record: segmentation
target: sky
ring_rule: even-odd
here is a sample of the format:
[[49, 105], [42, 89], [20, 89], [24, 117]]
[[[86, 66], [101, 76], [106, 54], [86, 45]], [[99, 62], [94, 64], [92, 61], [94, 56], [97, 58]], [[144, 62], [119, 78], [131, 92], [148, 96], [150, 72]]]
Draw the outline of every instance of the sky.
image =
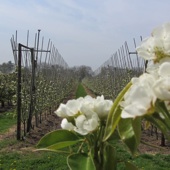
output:
[[33, 46], [33, 40], [38, 29], [41, 29], [40, 36], [44, 36], [44, 40], [47, 44], [49, 38], [70, 67], [84, 65], [89, 66], [94, 70], [101, 66], [112, 54], [116, 52], [119, 47], [126, 41], [130, 44], [134, 38], [138, 39], [141, 35], [144, 38], [149, 36], [152, 30], [156, 27], [170, 21], [170, 0], [0, 0], [0, 63], [11, 61], [14, 62], [10, 39], [17, 29], [18, 35], [18, 43], [26, 44], [27, 29], [30, 33], [30, 39], [29, 46]]

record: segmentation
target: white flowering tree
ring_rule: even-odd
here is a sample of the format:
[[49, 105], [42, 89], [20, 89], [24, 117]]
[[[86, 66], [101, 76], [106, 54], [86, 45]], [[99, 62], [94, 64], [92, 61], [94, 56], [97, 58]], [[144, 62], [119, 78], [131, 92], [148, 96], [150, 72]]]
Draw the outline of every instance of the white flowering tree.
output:
[[[38, 143], [39, 150], [44, 150], [68, 153], [67, 162], [69, 168], [75, 170], [81, 169], [82, 170], [103, 170], [110, 169], [115, 170], [118, 163], [116, 153], [116, 149], [112, 142], [116, 135], [113, 135], [118, 132], [119, 137], [125, 144], [128, 147], [132, 154], [136, 153], [139, 144], [141, 140], [141, 121], [144, 119], [152, 123], [156, 126], [163, 132], [167, 139], [170, 139], [168, 133], [170, 129], [170, 23], [167, 23], [153, 30], [151, 37], [145, 39], [137, 50], [138, 54], [146, 60], [149, 60], [149, 65], [145, 73], [138, 78], [133, 78], [119, 94], [113, 102], [109, 100], [105, 100], [103, 96], [98, 97], [95, 99], [89, 96], [75, 100], [68, 101], [65, 105], [61, 104], [55, 113], [59, 116], [63, 118], [61, 125], [62, 129], [51, 132], [44, 136]], [[124, 162], [126, 169], [137, 169], [135, 166], [125, 160]], [[80, 144], [80, 146], [76, 152], [69, 147], [76, 144]], [[86, 143], [87, 147], [83, 147]], [[70, 148], [67, 150], [62, 148]]]

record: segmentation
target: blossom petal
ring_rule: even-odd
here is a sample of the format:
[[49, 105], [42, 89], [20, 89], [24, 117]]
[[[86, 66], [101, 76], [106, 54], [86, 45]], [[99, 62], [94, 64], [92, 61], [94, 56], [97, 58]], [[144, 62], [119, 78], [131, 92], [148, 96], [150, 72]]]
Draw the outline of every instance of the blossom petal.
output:
[[136, 48], [137, 51], [139, 56], [140, 56], [146, 60], [151, 60], [156, 58], [155, 54], [154, 53], [154, 39], [153, 37], [149, 37], [149, 38], [144, 39], [139, 47]]
[[122, 108], [122, 112], [121, 117], [124, 118], [128, 118], [144, 115], [150, 112], [150, 111], [154, 104], [156, 100], [156, 98], [155, 94], [152, 89], [153, 84], [155, 81], [154, 77], [153, 76], [146, 73], [144, 74], [138, 78], [136, 78], [132, 79], [132, 85], [129, 90], [128, 90], [124, 96], [124, 102], [123, 100], [120, 104]]
[[94, 105], [94, 110], [98, 115], [101, 120], [106, 120], [110, 110], [113, 104], [114, 103], [110, 100], [102, 100], [100, 101], [96, 101]]
[[61, 125], [62, 129], [71, 130], [73, 130], [75, 127], [72, 123], [68, 122], [69, 121], [65, 118], [64, 118], [61, 123]]
[[71, 110], [72, 113], [75, 113], [73, 115], [77, 114], [77, 113], [79, 110], [81, 106], [81, 102], [77, 100], [76, 100], [72, 99], [74, 100], [70, 100], [66, 103], [66, 107], [70, 108], [68, 109]]
[[55, 112], [59, 117], [63, 117], [63, 118], [74, 115], [73, 111], [72, 113], [71, 111], [66, 105], [61, 103], [59, 107]]
[[165, 101], [170, 101], [170, 77], [163, 77], [165, 78], [161, 78], [156, 81], [153, 87], [153, 89], [155, 93], [155, 94], [157, 97], [158, 98]]
[[170, 76], [170, 62], [166, 62], [162, 63], [159, 67], [158, 74], [162, 77]]
[[121, 112], [121, 117], [124, 118], [136, 118], [134, 117], [145, 115], [143, 114], [147, 112], [147, 108], [143, 107], [143, 106], [139, 104], [141, 103], [136, 104], [138, 103], [134, 103], [130, 105], [129, 105], [123, 109], [122, 114]]

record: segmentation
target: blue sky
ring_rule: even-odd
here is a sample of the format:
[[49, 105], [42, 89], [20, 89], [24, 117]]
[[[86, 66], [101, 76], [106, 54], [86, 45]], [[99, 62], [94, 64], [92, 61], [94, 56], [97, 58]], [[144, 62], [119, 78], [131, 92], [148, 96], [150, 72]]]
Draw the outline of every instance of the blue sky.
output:
[[[0, 29], [0, 63], [12, 60], [13, 62], [13, 56], [10, 43], [11, 36], [18, 30], [18, 42], [22, 43], [26, 43], [26, 34], [28, 29], [30, 32], [30, 38], [34, 39], [34, 36], [38, 29], [41, 29], [41, 35], [44, 36], [46, 43], [49, 37], [64, 59], [70, 67], [75, 66], [86, 65], [96, 69], [106, 61], [125, 41], [132, 42], [133, 38], [137, 38], [141, 35], [145, 37], [149, 36], [153, 28], [166, 22], [170, 22], [170, 1], [168, 0], [124, 0], [26, 0], [0, 0], [0, 22], [1, 20]], [[33, 46], [33, 44], [30, 39], [30, 46]]]

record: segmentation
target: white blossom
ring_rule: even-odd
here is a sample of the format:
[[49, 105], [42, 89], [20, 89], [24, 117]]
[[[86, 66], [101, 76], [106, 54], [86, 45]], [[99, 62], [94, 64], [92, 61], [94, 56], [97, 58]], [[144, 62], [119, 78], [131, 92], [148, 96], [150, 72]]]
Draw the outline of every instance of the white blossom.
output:
[[[156, 80], [153, 85], [153, 90], [158, 99], [165, 100], [170, 100], [170, 58], [165, 58], [161, 60], [160, 63], [155, 65], [155, 67], [150, 66], [150, 71], [149, 73], [155, 76]], [[155, 68], [153, 69], [152, 70], [151, 72], [151, 67], [152, 68]]]
[[61, 123], [61, 128], [63, 129], [70, 130], [74, 130], [75, 127], [72, 123], [68, 122], [69, 121], [65, 118], [64, 118]]
[[152, 31], [151, 37], [148, 38], [144, 40], [140, 46], [136, 48], [137, 51], [139, 55], [140, 56], [146, 60], [153, 60], [155, 63], [160, 61], [161, 59], [166, 57], [170, 57], [170, 23], [167, 23], [163, 25], [156, 28]]
[[169, 76], [170, 74], [170, 58], [168, 57], [164, 57], [166, 58], [161, 59], [159, 63], [152, 63], [148, 65], [146, 70], [147, 72], [148, 73], [155, 77], [155, 79], [159, 79], [160, 77]]
[[82, 135], [85, 135], [95, 130], [99, 125], [99, 118], [97, 114], [97, 113], [94, 112], [91, 108], [92, 107], [88, 107], [87, 102], [87, 101], [84, 103], [83, 103], [80, 109], [81, 115], [80, 115], [76, 118], [75, 119], [76, 128], [74, 130], [78, 133]]
[[94, 104], [94, 110], [98, 115], [101, 120], [106, 120], [110, 110], [113, 104], [114, 103], [110, 100], [105, 100], [103, 94], [102, 96], [98, 96], [95, 101]]
[[155, 82], [153, 86], [153, 90], [155, 94], [157, 97], [158, 98], [165, 101], [170, 101], [170, 75], [169, 77], [167, 76], [168, 77], [163, 77], [159, 79]]
[[91, 97], [92, 96], [87, 95], [86, 97], [82, 98], [83, 97], [76, 99], [70, 100], [65, 104], [60, 104], [59, 108], [54, 112], [59, 116], [64, 118], [62, 121], [61, 126], [63, 129], [72, 130], [73, 130], [82, 135], [85, 135], [94, 131], [100, 126], [100, 121], [105, 121], [108, 115], [110, 110], [113, 103], [112, 101], [104, 99], [104, 96], [98, 96], [96, 99]]
[[98, 125], [99, 127], [98, 116], [95, 114], [93, 114], [89, 116], [85, 115], [81, 115], [79, 116], [75, 119], [76, 127], [74, 129], [76, 132], [82, 135], [85, 135], [92, 132], [97, 129]]
[[170, 23], [166, 23], [164, 24], [160, 26], [159, 26], [152, 31], [152, 35], [155, 39], [155, 40], [158, 50], [160, 49], [160, 51], [162, 50], [165, 55], [165, 56], [170, 54]]
[[154, 39], [153, 37], [149, 37], [149, 38], [144, 39], [139, 47], [136, 48], [137, 51], [139, 55], [140, 56], [146, 60], [152, 60], [156, 59], [156, 57], [154, 51]]
[[122, 112], [121, 117], [124, 118], [140, 116], [144, 115], [148, 113], [154, 113], [154, 105], [157, 99], [163, 100], [169, 109], [170, 93], [170, 22], [156, 28], [152, 32], [151, 37], [145, 39], [137, 49], [138, 54], [146, 60], [150, 60], [146, 70], [147, 73], [144, 74], [138, 78], [133, 78], [131, 87], [124, 96], [124, 100], [120, 104], [122, 107]]
[[159, 67], [158, 71], [158, 75], [161, 77], [170, 77], [170, 62], [166, 62], [162, 63]]
[[77, 100], [74, 100], [76, 99], [70, 100], [65, 104], [63, 104], [61, 103], [59, 107], [55, 112], [59, 117], [61, 117], [65, 118], [75, 116], [77, 113], [78, 115], [79, 110], [81, 106], [81, 102], [82, 100], [81, 98]]
[[156, 100], [156, 97], [152, 89], [152, 86], [155, 80], [153, 76], [145, 73], [146, 74], [144, 74], [138, 78], [133, 78], [132, 81], [132, 85], [130, 89], [128, 90], [124, 96], [124, 102], [123, 100], [120, 104], [122, 108], [122, 110], [121, 117], [124, 118], [135, 118], [135, 117], [144, 115], [151, 111], [154, 104]]

